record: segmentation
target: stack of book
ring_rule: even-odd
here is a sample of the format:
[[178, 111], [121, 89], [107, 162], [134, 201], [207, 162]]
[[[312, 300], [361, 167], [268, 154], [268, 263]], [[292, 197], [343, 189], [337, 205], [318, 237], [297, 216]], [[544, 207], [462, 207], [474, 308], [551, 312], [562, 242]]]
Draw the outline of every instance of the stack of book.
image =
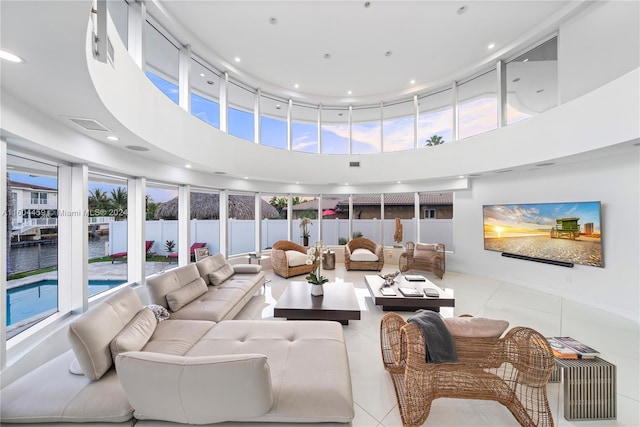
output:
[[556, 358], [563, 359], [583, 359], [593, 358], [600, 355], [598, 351], [570, 337], [547, 337], [547, 340]]

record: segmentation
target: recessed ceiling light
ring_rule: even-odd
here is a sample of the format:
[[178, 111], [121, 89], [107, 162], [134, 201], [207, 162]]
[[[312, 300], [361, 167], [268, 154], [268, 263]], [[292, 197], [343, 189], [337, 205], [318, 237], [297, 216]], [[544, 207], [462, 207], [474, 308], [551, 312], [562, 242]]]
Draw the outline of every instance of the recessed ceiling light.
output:
[[22, 63], [26, 61], [22, 58], [11, 52], [3, 50], [0, 50], [0, 59], [2, 59], [6, 60], [10, 62], [18, 63]]
[[274, 107], [278, 110], [282, 109], [281, 108], [281, 105], [279, 104], [278, 104]]
[[403, 182], [399, 180], [398, 179], [397, 184], [401, 184]]
[[529, 60], [530, 59], [526, 58], [521, 62], [528, 62]]
[[352, 95], [352, 91], [350, 89], [347, 93], [348, 95]]
[[185, 168], [189, 168], [188, 169], [192, 168], [192, 165], [190, 164], [185, 164]]
[[234, 58], [235, 62], [240, 62], [240, 58], [238, 57], [236, 57]]
[[392, 56], [392, 51], [386, 51], [384, 55], [386, 56], [384, 57], [388, 57]]
[[457, 10], [457, 14], [462, 14], [466, 12], [468, 8], [468, 6], [464, 5], [460, 7]]
[[464, 178], [466, 177], [463, 175], [460, 175], [457, 177], [461, 179]]
[[413, 80], [410, 80], [410, 84], [415, 84], [416, 80], [415, 82], [415, 79], [411, 79]]
[[294, 84], [294, 88], [297, 88], [295, 89], [299, 88], [299, 84], [295, 83], [297, 84]]
[[495, 48], [495, 44], [493, 43], [489, 44], [487, 47], [488, 49], [492, 49]]
[[343, 113], [338, 113], [338, 116], [341, 117], [343, 116]]
[[347, 182], [344, 183], [345, 186], [350, 184]]
[[111, 141], [119, 141], [119, 138], [117, 136], [111, 135], [109, 136], [106, 137], [106, 138]]
[[269, 20], [270, 24], [275, 25], [279, 24], [278, 23], [278, 19], [275, 17], [270, 17]]
[[250, 178], [247, 176], [245, 176], [244, 179], [247, 180]]
[[521, 80], [520, 79], [519, 77], [514, 79], [511, 81], [515, 83]]
[[200, 73], [201, 78], [202, 77], [205, 77], [205, 74], [204, 73]]
[[326, 53], [322, 56], [326, 59], [330, 59], [331, 57], [332, 56], [328, 53]]
[[212, 85], [215, 83], [213, 82], [215, 81], [209, 80], [208, 79], [207, 84]]

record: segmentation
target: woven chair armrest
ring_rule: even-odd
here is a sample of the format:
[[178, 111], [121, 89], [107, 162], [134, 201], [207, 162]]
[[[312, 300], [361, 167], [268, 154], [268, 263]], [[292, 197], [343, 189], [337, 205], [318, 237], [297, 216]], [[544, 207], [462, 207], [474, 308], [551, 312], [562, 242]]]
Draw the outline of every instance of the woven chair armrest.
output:
[[384, 258], [384, 248], [382, 245], [378, 244], [376, 247], [375, 253], [379, 258], [379, 260]]
[[402, 338], [401, 330], [406, 325], [406, 321], [402, 317], [395, 313], [391, 312], [386, 314], [381, 320], [380, 329], [380, 338], [382, 358], [384, 366], [389, 370], [403, 370], [405, 365], [407, 353], [406, 341]]
[[539, 387], [546, 385], [550, 377], [555, 364], [553, 353], [545, 337], [533, 329], [526, 327], [515, 327], [508, 331], [503, 340], [505, 357], [519, 372], [517, 382], [528, 386]]

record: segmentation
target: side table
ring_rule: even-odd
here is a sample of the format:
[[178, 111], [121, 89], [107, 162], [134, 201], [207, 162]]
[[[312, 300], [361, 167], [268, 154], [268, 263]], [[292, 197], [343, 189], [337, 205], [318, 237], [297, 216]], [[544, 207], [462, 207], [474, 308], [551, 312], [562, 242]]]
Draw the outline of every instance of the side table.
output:
[[248, 263], [251, 264], [252, 264], [254, 260], [255, 260], [257, 264], [262, 265], [262, 261], [264, 261], [270, 259], [270, 256], [265, 255], [253, 256], [249, 255], [248, 258]]
[[600, 357], [585, 359], [555, 359], [556, 364], [551, 381], [560, 379], [558, 374], [562, 371], [564, 398], [564, 417], [568, 420], [595, 420], [616, 419], [617, 413], [617, 405], [616, 366]]

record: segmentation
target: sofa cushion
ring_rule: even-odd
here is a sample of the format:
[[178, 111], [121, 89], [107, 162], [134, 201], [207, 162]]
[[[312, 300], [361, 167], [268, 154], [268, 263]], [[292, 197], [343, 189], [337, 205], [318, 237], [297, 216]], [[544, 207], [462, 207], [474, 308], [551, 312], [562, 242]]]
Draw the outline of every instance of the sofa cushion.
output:
[[214, 271], [209, 273], [208, 276], [211, 285], [215, 286], [219, 285], [229, 278], [234, 275], [234, 269], [230, 264], [226, 264]]
[[178, 289], [185, 284], [190, 283], [200, 277], [198, 267], [194, 264], [190, 264], [185, 266], [179, 267], [169, 271], [148, 277], [146, 282], [151, 302], [162, 306], [168, 308], [166, 297], [168, 293]]
[[144, 352], [129, 352], [118, 356], [116, 360], [117, 369], [127, 396], [135, 408], [136, 419], [160, 420], [184, 424], [208, 424], [259, 416], [267, 412], [273, 403], [271, 383], [267, 359], [264, 355], [254, 354], [190, 357]]
[[159, 323], [158, 324], [152, 336], [141, 351], [166, 354], [183, 355], [188, 351], [207, 333], [215, 326], [215, 322], [199, 320], [176, 320], [172, 319], [168, 321]]
[[374, 262], [379, 260], [378, 256], [369, 250], [362, 248], [357, 248], [351, 253], [350, 258], [351, 261], [362, 262]]
[[70, 324], [68, 331], [68, 337], [77, 360], [85, 375], [92, 380], [100, 379], [111, 367], [113, 362], [110, 346], [111, 341], [131, 320], [143, 307], [142, 303], [135, 291], [127, 286], [91, 309]]
[[262, 266], [258, 264], [235, 264], [237, 265], [233, 265], [233, 267], [234, 273], [239, 274], [253, 274], [258, 273], [262, 270]]
[[176, 312], [189, 303], [207, 292], [207, 286], [202, 278], [199, 278], [173, 291], [169, 292], [166, 296], [167, 303], [171, 311]]
[[139, 351], [144, 347], [154, 332], [158, 322], [153, 311], [149, 308], [145, 307], [138, 312], [134, 317], [120, 332], [110, 343], [110, 348], [113, 358], [122, 352], [133, 351]]
[[84, 375], [72, 375], [67, 369], [74, 358], [74, 354], [71, 350], [43, 364], [0, 390], [0, 424], [18, 423], [43, 426], [52, 425], [43, 423], [60, 423], [55, 425], [59, 426], [82, 425], [78, 423], [91, 423], [91, 425], [110, 425], [106, 423], [129, 423], [112, 425], [132, 425], [133, 408], [129, 402], [114, 369], [110, 369], [99, 381], [92, 381]]
[[350, 370], [342, 326], [338, 322], [316, 321], [311, 322], [301, 321], [273, 322], [263, 321], [231, 320], [217, 323], [185, 356], [206, 356], [257, 353], [266, 355], [270, 369], [274, 401], [268, 412], [262, 416], [243, 419], [251, 422], [294, 423], [308, 423], [321, 422], [350, 423], [354, 415]]
[[285, 251], [287, 262], [289, 267], [295, 267], [305, 265], [307, 262], [308, 258], [307, 254], [294, 250]]
[[228, 263], [225, 258], [221, 253], [217, 253], [217, 254], [207, 257], [195, 263], [200, 275], [204, 279], [206, 284], [209, 285], [211, 284], [208, 277], [208, 274], [217, 270]]
[[445, 325], [453, 337], [479, 337], [496, 338], [501, 336], [504, 331], [508, 328], [509, 322], [505, 320], [501, 320], [478, 317], [472, 317], [462, 316], [464, 317], [443, 318]]

